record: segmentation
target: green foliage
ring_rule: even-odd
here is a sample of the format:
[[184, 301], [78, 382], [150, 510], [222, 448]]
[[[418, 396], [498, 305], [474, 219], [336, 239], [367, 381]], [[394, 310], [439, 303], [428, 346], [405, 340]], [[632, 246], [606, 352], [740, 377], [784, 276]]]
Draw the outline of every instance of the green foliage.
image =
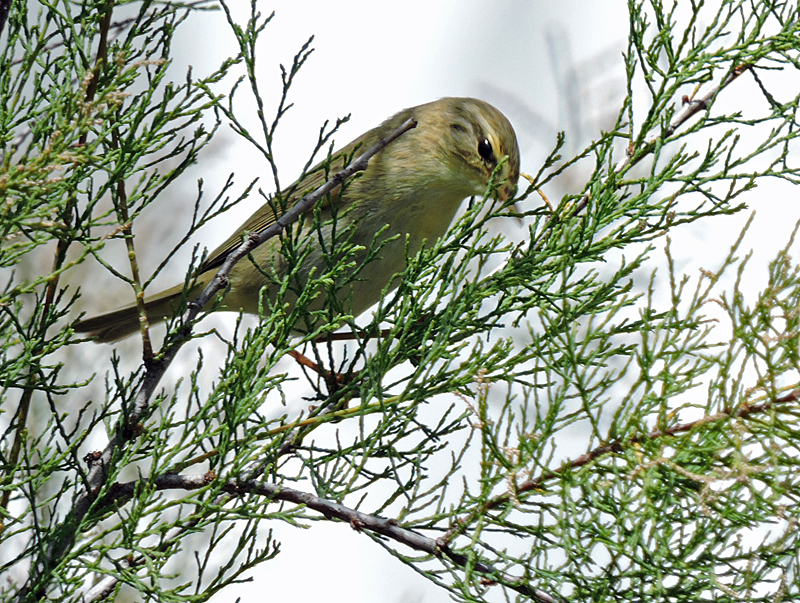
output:
[[[139, 295], [156, 275], [139, 275], [136, 224], [146, 212], [173, 202], [167, 194], [210, 156], [209, 145], [223, 120], [253, 145], [273, 169], [265, 190], [281, 190], [272, 139], [288, 107], [290, 87], [311, 52], [306, 43], [282, 75], [282, 95], [272, 117], [256, 79], [256, 41], [272, 24], [255, 11], [243, 26], [221, 5], [239, 53], [206, 75], [176, 78], [171, 41], [187, 18], [218, 3], [80, 3], [52, 0], [38, 12], [18, 0], [9, 12], [0, 72], [0, 197], [0, 388], [0, 553], [1, 601], [98, 600], [129, 584], [143, 600], [202, 601], [279, 554], [270, 526], [342, 520], [465, 601], [517, 596], [545, 601], [799, 600], [797, 535], [800, 272], [793, 259], [794, 237], [764, 270], [768, 281], [761, 291], [744, 290], [740, 236], [719, 268], [694, 277], [675, 266], [669, 236], [694, 223], [712, 224], [752, 203], [758, 184], [777, 179], [797, 184], [798, 97], [781, 99], [761, 80], [798, 70], [799, 8], [791, 3], [722, 1], [717, 6], [629, 2], [630, 34], [624, 58], [628, 89], [614, 126], [575, 157], [561, 158], [564, 136], [516, 201], [531, 235], [520, 245], [490, 234], [486, 222], [518, 215], [513, 206], [475, 198], [447, 236], [409, 259], [405, 276], [364, 327], [334, 304], [337, 279], [354, 252], [344, 228], [326, 273], [311, 279], [291, 313], [279, 300], [265, 309], [255, 328], [191, 336], [224, 347], [224, 359], [197, 352], [183, 380], [165, 372], [188, 336], [177, 319], [158, 350], [145, 341], [141, 367], [114, 355], [105, 382], [75, 359], [107, 354], [71, 331], [82, 290], [70, 276], [92, 261]], [[230, 180], [207, 204], [201, 188], [180, 244], [255, 188]], [[756, 82], [766, 99], [759, 114], [719, 108], [746, 77]], [[558, 175], [590, 165], [583, 188], [538, 208], [533, 194], [554, 191]], [[259, 131], [246, 128], [235, 103], [245, 94], [254, 97]], [[342, 121], [322, 129], [306, 170]], [[110, 246], [124, 245], [130, 270], [108, 259]], [[299, 261], [308, 242], [286, 237], [286, 251]], [[306, 306], [319, 295], [332, 302], [313, 312]], [[286, 369], [285, 357], [303, 352], [303, 363]], [[653, 269], [664, 248], [668, 274]]]

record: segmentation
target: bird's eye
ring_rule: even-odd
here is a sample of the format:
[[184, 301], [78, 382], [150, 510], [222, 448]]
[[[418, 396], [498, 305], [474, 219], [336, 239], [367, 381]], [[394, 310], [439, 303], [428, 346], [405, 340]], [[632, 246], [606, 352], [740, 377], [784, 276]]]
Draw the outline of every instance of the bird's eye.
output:
[[487, 138], [485, 138], [479, 142], [478, 147], [478, 153], [485, 163], [492, 165], [496, 165], [496, 160], [491, 143]]

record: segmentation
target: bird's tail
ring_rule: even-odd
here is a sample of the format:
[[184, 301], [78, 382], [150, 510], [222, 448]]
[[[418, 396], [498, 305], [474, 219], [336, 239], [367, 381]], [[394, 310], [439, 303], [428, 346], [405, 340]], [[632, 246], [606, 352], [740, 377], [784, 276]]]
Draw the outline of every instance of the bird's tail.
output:
[[[86, 333], [92, 337], [97, 337], [96, 342], [114, 342], [140, 330], [140, 316], [137, 308], [134, 304], [80, 321], [75, 327], [75, 332]], [[145, 299], [147, 317], [150, 324], [158, 323], [171, 318], [180, 307], [184, 289], [183, 284], [171, 288]], [[194, 295], [190, 295], [190, 299], [197, 296], [203, 287], [195, 287]]]

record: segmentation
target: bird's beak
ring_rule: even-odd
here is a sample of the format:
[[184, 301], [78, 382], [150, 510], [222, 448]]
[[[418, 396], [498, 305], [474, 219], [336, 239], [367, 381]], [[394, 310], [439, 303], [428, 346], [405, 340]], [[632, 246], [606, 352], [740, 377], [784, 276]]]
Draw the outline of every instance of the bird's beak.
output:
[[[517, 192], [517, 184], [508, 182], [497, 190], [497, 200], [504, 203], [515, 196]], [[509, 209], [515, 213], [520, 213], [520, 209], [515, 202]], [[518, 216], [516, 220], [519, 225], [522, 225], [522, 220]]]

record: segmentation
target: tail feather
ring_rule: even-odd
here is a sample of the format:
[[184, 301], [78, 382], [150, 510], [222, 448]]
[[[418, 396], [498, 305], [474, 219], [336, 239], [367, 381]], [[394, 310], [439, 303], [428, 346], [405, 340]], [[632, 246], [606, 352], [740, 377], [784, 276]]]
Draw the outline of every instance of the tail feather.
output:
[[[114, 342], [140, 330], [140, 316], [136, 305], [130, 305], [125, 307], [80, 321], [75, 327], [75, 332], [86, 333], [92, 337], [96, 337], [97, 342]], [[148, 320], [150, 324], [162, 322], [172, 317], [180, 305], [184, 290], [183, 284], [167, 290], [145, 299], [145, 306]]]

